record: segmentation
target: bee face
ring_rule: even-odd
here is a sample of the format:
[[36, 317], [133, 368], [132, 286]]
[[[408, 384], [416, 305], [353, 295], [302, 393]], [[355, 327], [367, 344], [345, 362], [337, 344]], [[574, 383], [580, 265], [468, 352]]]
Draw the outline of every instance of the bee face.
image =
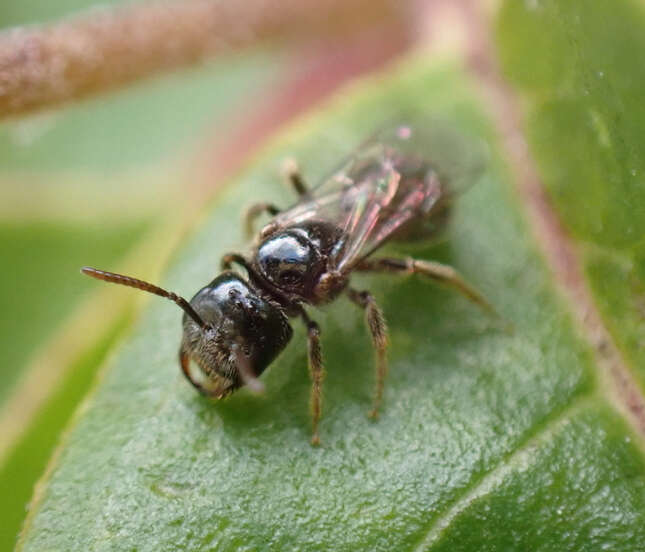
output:
[[292, 330], [282, 309], [276, 304], [265, 300], [239, 276], [227, 271], [200, 290], [189, 303], [209, 327], [203, 329], [189, 316], [184, 316], [182, 348], [209, 379], [214, 388], [214, 394], [224, 396], [244, 384], [244, 377], [240, 370], [240, 362], [244, 362], [253, 377], [259, 376], [284, 348], [291, 338]]

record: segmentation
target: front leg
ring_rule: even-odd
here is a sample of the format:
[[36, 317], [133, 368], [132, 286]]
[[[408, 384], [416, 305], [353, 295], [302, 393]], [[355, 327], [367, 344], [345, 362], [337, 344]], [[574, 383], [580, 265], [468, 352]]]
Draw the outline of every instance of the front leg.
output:
[[222, 270], [230, 270], [233, 264], [236, 264], [242, 267], [248, 271], [252, 270], [250, 263], [244, 256], [238, 253], [225, 253], [221, 258], [220, 262], [220, 266]]
[[259, 216], [266, 212], [271, 215], [274, 216], [280, 213], [280, 209], [274, 205], [266, 202], [261, 202], [249, 206], [245, 212], [243, 218], [245, 235], [248, 240], [254, 236], [254, 223]]
[[193, 378], [190, 368], [190, 357], [188, 353], [182, 348], [180, 349], [179, 356], [180, 364], [183, 374], [193, 387], [201, 393], [208, 396], [206, 389], [198, 382]]
[[347, 292], [350, 300], [365, 310], [366, 322], [372, 338], [373, 346], [376, 351], [376, 381], [372, 410], [368, 413], [371, 418], [377, 418], [383, 395], [385, 379], [387, 375], [388, 367], [386, 354], [387, 350], [388, 338], [387, 326], [382, 312], [371, 294], [366, 291], [359, 291], [349, 288]]
[[324, 372], [320, 342], [320, 330], [318, 324], [309, 318], [304, 309], [302, 309], [301, 316], [307, 328], [308, 342], [308, 359], [309, 371], [312, 384], [310, 400], [310, 405], [312, 420], [312, 433], [311, 444], [315, 446], [320, 445], [320, 441], [318, 429], [319, 421], [321, 416], [322, 398], [322, 384], [324, 377]]
[[182, 347], [179, 352], [179, 359], [182, 372], [191, 385], [204, 396], [214, 399], [221, 399], [226, 397], [232, 393], [234, 389], [230, 387], [222, 389], [220, 388], [210, 389], [205, 387], [194, 378], [190, 368], [190, 354]]
[[282, 171], [287, 181], [295, 191], [299, 198], [307, 197], [309, 194], [309, 190], [295, 160], [291, 158], [283, 162]]

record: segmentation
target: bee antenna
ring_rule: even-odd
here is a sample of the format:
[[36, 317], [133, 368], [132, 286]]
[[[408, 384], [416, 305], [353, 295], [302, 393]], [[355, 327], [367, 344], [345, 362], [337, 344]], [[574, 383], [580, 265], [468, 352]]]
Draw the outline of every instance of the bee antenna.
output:
[[90, 267], [83, 267], [80, 271], [84, 274], [97, 279], [112, 283], [128, 286], [166, 298], [174, 302], [203, 329], [210, 328], [193, 308], [188, 301], [172, 292], [167, 291], [150, 283], [131, 277], [115, 273], [100, 270]]

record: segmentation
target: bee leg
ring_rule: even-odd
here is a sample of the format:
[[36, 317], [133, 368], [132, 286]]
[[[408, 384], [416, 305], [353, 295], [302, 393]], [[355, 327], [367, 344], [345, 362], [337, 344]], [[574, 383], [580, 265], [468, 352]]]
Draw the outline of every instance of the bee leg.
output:
[[222, 399], [229, 395], [236, 387], [229, 387], [217, 389], [208, 389], [195, 380], [190, 369], [190, 357], [187, 351], [182, 347], [179, 352], [180, 365], [183, 373], [186, 378], [195, 389], [205, 396], [212, 399]]
[[265, 212], [273, 216], [277, 215], [281, 210], [274, 205], [266, 202], [262, 202], [251, 205], [245, 212], [243, 218], [245, 234], [248, 239], [252, 238], [254, 234], [254, 223], [259, 216]]
[[376, 383], [372, 409], [368, 415], [372, 418], [377, 418], [383, 395], [385, 381], [388, 369], [386, 353], [387, 351], [388, 337], [387, 326], [382, 312], [371, 294], [367, 291], [359, 291], [349, 288], [348, 295], [351, 300], [365, 310], [366, 320], [372, 339], [373, 345], [376, 351]]
[[184, 375], [194, 388], [204, 395], [208, 395], [207, 391], [201, 384], [194, 380], [190, 370], [190, 358], [187, 352], [182, 348], [179, 353], [180, 366]]
[[309, 195], [309, 190], [300, 172], [296, 162], [294, 159], [287, 159], [283, 164], [282, 171], [287, 181], [293, 188], [299, 197], [301, 198]]
[[320, 330], [318, 325], [315, 321], [311, 320], [303, 309], [301, 315], [306, 326], [308, 338], [308, 356], [309, 370], [312, 383], [310, 402], [311, 413], [312, 417], [312, 433], [311, 444], [315, 446], [320, 445], [320, 441], [318, 427], [321, 414], [322, 398], [322, 384], [324, 377], [324, 372], [320, 342]]
[[418, 260], [410, 258], [399, 259], [393, 258], [382, 258], [378, 259], [368, 259], [357, 265], [357, 270], [364, 271], [420, 274], [428, 277], [438, 282], [449, 286], [490, 314], [498, 318], [500, 317], [490, 303], [472, 286], [451, 266], [432, 261]]
[[233, 264], [237, 264], [250, 271], [252, 268], [249, 262], [241, 255], [237, 253], [228, 253], [223, 255], [220, 261], [220, 266], [222, 270], [230, 270]]

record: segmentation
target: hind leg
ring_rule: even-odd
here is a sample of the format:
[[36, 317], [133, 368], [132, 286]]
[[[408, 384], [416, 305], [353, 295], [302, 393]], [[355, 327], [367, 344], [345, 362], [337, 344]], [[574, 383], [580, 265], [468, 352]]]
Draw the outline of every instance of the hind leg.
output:
[[382, 258], [378, 259], [368, 259], [357, 265], [357, 271], [386, 272], [405, 274], [420, 274], [440, 283], [447, 285], [484, 310], [493, 315], [498, 316], [495, 310], [482, 294], [471, 285], [451, 266], [432, 261], [419, 260], [411, 258], [398, 259], [394, 258]]

